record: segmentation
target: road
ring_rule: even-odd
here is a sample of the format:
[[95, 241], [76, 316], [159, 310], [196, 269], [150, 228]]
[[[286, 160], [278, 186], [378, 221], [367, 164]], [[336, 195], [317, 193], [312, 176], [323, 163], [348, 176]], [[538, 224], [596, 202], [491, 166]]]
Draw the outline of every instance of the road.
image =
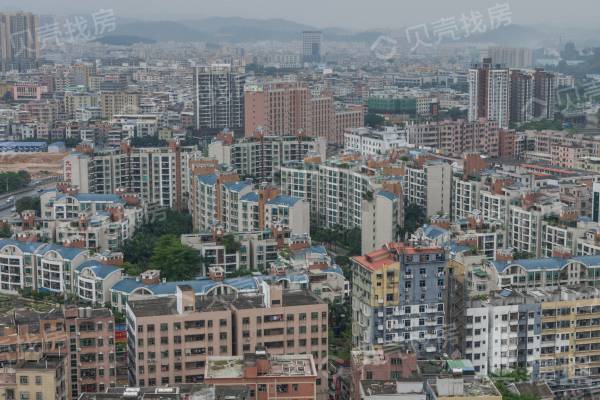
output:
[[14, 207], [14, 203], [19, 199], [25, 197], [31, 196], [35, 197], [39, 196], [38, 189], [49, 189], [55, 187], [56, 182], [52, 181], [53, 182], [47, 182], [41, 183], [35, 186], [32, 186], [27, 190], [14, 195], [14, 200], [8, 203], [7, 200], [11, 195], [3, 195], [0, 201], [0, 219], [4, 219], [13, 216], [14, 213], [10, 211]]

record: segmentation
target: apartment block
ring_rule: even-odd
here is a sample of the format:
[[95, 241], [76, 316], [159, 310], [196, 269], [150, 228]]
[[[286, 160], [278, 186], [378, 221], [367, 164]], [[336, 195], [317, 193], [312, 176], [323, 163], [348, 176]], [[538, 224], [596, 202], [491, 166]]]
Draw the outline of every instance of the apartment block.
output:
[[[277, 260], [278, 256], [279, 242], [278, 238], [269, 231], [249, 232], [245, 233], [233, 232], [227, 233], [221, 229], [216, 229], [212, 232], [186, 235], [182, 235], [181, 239], [182, 243], [198, 250], [205, 261], [205, 266], [222, 268], [226, 274], [231, 274], [238, 270], [267, 271], [271, 263]], [[202, 275], [208, 276], [210, 272], [206, 268]]]
[[481, 118], [498, 122], [498, 126], [505, 129], [509, 128], [510, 101], [510, 73], [508, 68], [498, 64], [492, 64], [492, 58], [485, 58], [481, 64], [474, 64], [469, 71], [468, 79], [469, 87], [469, 121], [473, 122]]
[[353, 291], [352, 296], [353, 328], [353, 345], [360, 348], [395, 343], [408, 343], [420, 354], [436, 353], [444, 349], [444, 296], [446, 284], [446, 254], [442, 248], [431, 248], [409, 247], [399, 243], [391, 243], [375, 251], [361, 256], [353, 257]]
[[226, 64], [214, 64], [206, 66], [196, 67], [194, 74], [194, 87], [195, 125], [196, 129], [205, 129], [216, 132], [225, 128], [240, 130], [244, 125], [244, 87], [246, 76], [244, 68]]
[[446, 154], [457, 157], [461, 157], [465, 153], [480, 153], [494, 157], [499, 155], [499, 137], [501, 130], [497, 121], [482, 119], [478, 119], [473, 121], [466, 121], [462, 120], [454, 121], [444, 121], [436, 123], [416, 124], [408, 125], [407, 129], [408, 135], [408, 143], [420, 147], [427, 147], [441, 151]]
[[311, 96], [309, 88], [305, 84], [295, 81], [272, 81], [261, 83], [254, 83], [246, 85], [244, 93], [245, 108], [244, 112], [245, 136], [250, 137], [260, 133], [286, 136], [295, 135], [300, 132], [309, 133], [311, 129]]
[[89, 149], [85, 152], [71, 153], [63, 160], [63, 175], [66, 182], [83, 193], [113, 194], [120, 190], [138, 195], [141, 200], [149, 205], [152, 204], [179, 209], [184, 208], [190, 191], [191, 174], [190, 161], [200, 159], [202, 154], [197, 150], [196, 146], [181, 146], [174, 143], [168, 147], [149, 147], [139, 148], [124, 146], [120, 149], [96, 151]]
[[541, 322], [540, 309], [535, 297], [506, 290], [492, 295], [486, 300], [474, 300], [466, 305], [463, 348], [465, 357], [471, 360], [478, 375], [484, 375], [519, 369], [524, 369], [534, 377], [539, 376], [540, 362], [540, 350]]
[[[261, 293], [235, 296], [216, 293], [205, 296], [197, 296], [190, 285], [178, 285], [175, 296], [130, 299], [126, 308], [128, 331], [129, 370], [130, 384], [141, 385], [161, 385], [177, 383], [195, 383], [210, 378], [206, 362], [213, 356], [229, 356], [265, 349], [274, 355], [305, 354], [315, 359], [314, 368], [317, 391], [325, 393], [327, 382], [327, 305], [308, 291], [283, 290], [281, 286], [264, 282], [261, 286]], [[156, 321], [160, 315], [160, 324]]]
[[361, 128], [347, 129], [344, 134], [344, 149], [348, 151], [355, 152], [364, 157], [382, 155], [387, 154], [395, 150], [408, 146], [405, 133], [395, 128], [388, 127], [383, 130], [378, 130], [367, 128]]
[[14, 69], [23, 70], [34, 67], [40, 52], [40, 47], [39, 38], [37, 32], [39, 29], [39, 16], [26, 12], [17, 12], [15, 13], [1, 13], [0, 16], [0, 59], [2, 70], [9, 70]]
[[271, 181], [275, 172], [284, 164], [294, 161], [302, 161], [306, 156], [319, 157], [323, 162], [326, 157], [327, 143], [325, 138], [312, 138], [300, 135], [292, 136], [267, 136], [259, 135], [234, 141], [232, 134], [221, 133], [209, 144], [208, 151], [209, 157], [216, 159], [219, 164], [225, 164], [231, 166], [240, 176], [251, 177], [260, 181]]
[[139, 114], [140, 94], [133, 92], [118, 91], [114, 92], [110, 91], [100, 92], [100, 100], [99, 104], [101, 111], [101, 115], [103, 119], [111, 119], [114, 115], [123, 114]]
[[309, 205], [304, 199], [280, 194], [277, 188], [264, 185], [255, 191], [252, 180], [248, 179], [243, 181], [238, 180], [237, 174], [229, 172], [221, 173], [215, 170], [206, 170], [194, 178], [192, 186], [193, 191], [190, 203], [190, 208], [195, 229], [202, 231], [211, 231], [219, 225], [226, 232], [250, 232], [268, 229], [279, 229], [296, 234], [308, 233], [310, 229]]
[[112, 312], [108, 309], [76, 308], [66, 308], [64, 312], [65, 322], [65, 329], [67, 333], [69, 342], [69, 353], [70, 391], [74, 399], [81, 393], [101, 391], [116, 385], [115, 321]]
[[0, 374], [0, 379], [2, 383], [0, 386], [0, 394], [5, 399], [28, 399], [33, 398], [38, 399], [61, 400], [67, 400], [72, 398], [66, 381], [67, 359], [66, 355], [42, 355], [38, 353], [32, 353], [27, 359], [18, 361], [12, 367], [4, 368]]
[[404, 197], [398, 184], [395, 192], [384, 190], [375, 193], [372, 199], [364, 199], [362, 206], [361, 246], [363, 254], [373, 251], [389, 243], [400, 239], [400, 227], [404, 225]]
[[[48, 371], [52, 371], [50, 360], [60, 357], [60, 374], [54, 375], [56, 379], [55, 386], [49, 376], [38, 379], [35, 385], [44, 385], [48, 379], [49, 388], [43, 398], [56, 398], [51, 394], [56, 386], [60, 388], [55, 394], [62, 396], [57, 398], [76, 398], [81, 392], [103, 390], [115, 385], [115, 374], [116, 368], [114, 334], [114, 317], [111, 311], [106, 309], [81, 308], [69, 306], [61, 309], [54, 309], [48, 312], [37, 312], [33, 310], [18, 308], [2, 317], [0, 328], [3, 334], [0, 338], [0, 358], [7, 368], [14, 368], [18, 375], [20, 367], [34, 361], [32, 369], [38, 360], [48, 359]], [[45, 361], [38, 367], [44, 369]]]
[[422, 167], [407, 167], [404, 181], [403, 190], [405, 200], [407, 204], [415, 204], [425, 209], [428, 217], [438, 214], [449, 215], [451, 210], [452, 182], [452, 169], [451, 165], [445, 162], [436, 160], [430, 160], [425, 162]]
[[207, 355], [230, 355], [232, 350], [231, 315], [226, 302], [218, 297], [204, 303], [197, 299], [191, 287], [183, 285], [177, 287], [176, 296], [161, 298], [149, 298], [138, 300], [130, 299], [126, 307], [128, 338], [128, 365], [130, 385], [145, 386], [152, 386], [181, 383], [198, 383], [204, 379], [204, 369]]

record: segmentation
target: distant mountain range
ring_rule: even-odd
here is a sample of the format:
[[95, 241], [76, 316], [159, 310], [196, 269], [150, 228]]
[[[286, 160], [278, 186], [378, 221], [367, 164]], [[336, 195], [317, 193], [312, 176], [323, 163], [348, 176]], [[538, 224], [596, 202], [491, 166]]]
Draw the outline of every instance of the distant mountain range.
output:
[[[197, 20], [165, 21], [144, 21], [128, 19], [117, 20], [117, 29], [105, 37], [135, 37], [157, 42], [172, 41], [178, 42], [191, 41], [198, 41], [219, 43], [224, 42], [236, 43], [243, 42], [253, 42], [270, 40], [285, 41], [301, 40], [301, 31], [318, 29], [314, 27], [282, 19], [268, 19], [264, 20], [233, 17], [213, 17]], [[382, 33], [375, 31], [355, 32], [339, 28], [328, 28], [323, 30], [324, 40], [337, 41], [353, 41], [372, 42]], [[105, 42], [105, 38], [99, 41]]]
[[[156, 42], [173, 41], [177, 42], [198, 41], [213, 43], [227, 42], [232, 43], [264, 41], [268, 40], [287, 41], [300, 41], [302, 31], [316, 29], [315, 27], [283, 19], [253, 19], [237, 17], [210, 17], [210, 18], [173, 21], [145, 21], [128, 18], [117, 19], [117, 30], [101, 40], [117, 44], [121, 42], [128, 43], [132, 40]], [[513, 24], [472, 36], [460, 42], [466, 43], [498, 45], [516, 47], [535, 47], [547, 44], [549, 40], [558, 41], [558, 34], [542, 26], [532, 27], [517, 25]], [[325, 41], [348, 41], [368, 43], [373, 43], [380, 35], [384, 34], [401, 39], [405, 37], [404, 27], [391, 30], [353, 31], [346, 28], [321, 28]]]

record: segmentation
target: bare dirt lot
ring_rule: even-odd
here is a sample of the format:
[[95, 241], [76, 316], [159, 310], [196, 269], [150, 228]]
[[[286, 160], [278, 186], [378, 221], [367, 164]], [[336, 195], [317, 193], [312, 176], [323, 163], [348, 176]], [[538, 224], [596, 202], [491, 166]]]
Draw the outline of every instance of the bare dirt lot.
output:
[[15, 153], [13, 154], [0, 154], [0, 172], [15, 172], [21, 170], [25, 170], [29, 172], [33, 179], [40, 178], [50, 175], [62, 175], [62, 161], [67, 153]]

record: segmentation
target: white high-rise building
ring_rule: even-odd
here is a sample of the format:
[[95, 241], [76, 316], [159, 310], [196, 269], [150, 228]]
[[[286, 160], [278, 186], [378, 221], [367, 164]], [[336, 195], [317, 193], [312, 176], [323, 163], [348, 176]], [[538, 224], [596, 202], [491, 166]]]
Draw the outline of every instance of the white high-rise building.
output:
[[195, 123], [196, 129], [209, 129], [220, 130], [225, 128], [240, 129], [244, 126], [244, 88], [246, 76], [244, 67], [236, 67], [229, 64], [215, 64], [208, 66], [197, 67], [194, 76], [195, 98]]
[[497, 121], [500, 128], [509, 128], [510, 102], [510, 90], [511, 82], [509, 69], [499, 65], [492, 64], [492, 60], [488, 58], [483, 60], [483, 64], [475, 64], [469, 71], [468, 79], [469, 85], [469, 121], [475, 121], [481, 118]]
[[320, 62], [321, 60], [322, 31], [302, 31], [303, 51], [303, 62]]

